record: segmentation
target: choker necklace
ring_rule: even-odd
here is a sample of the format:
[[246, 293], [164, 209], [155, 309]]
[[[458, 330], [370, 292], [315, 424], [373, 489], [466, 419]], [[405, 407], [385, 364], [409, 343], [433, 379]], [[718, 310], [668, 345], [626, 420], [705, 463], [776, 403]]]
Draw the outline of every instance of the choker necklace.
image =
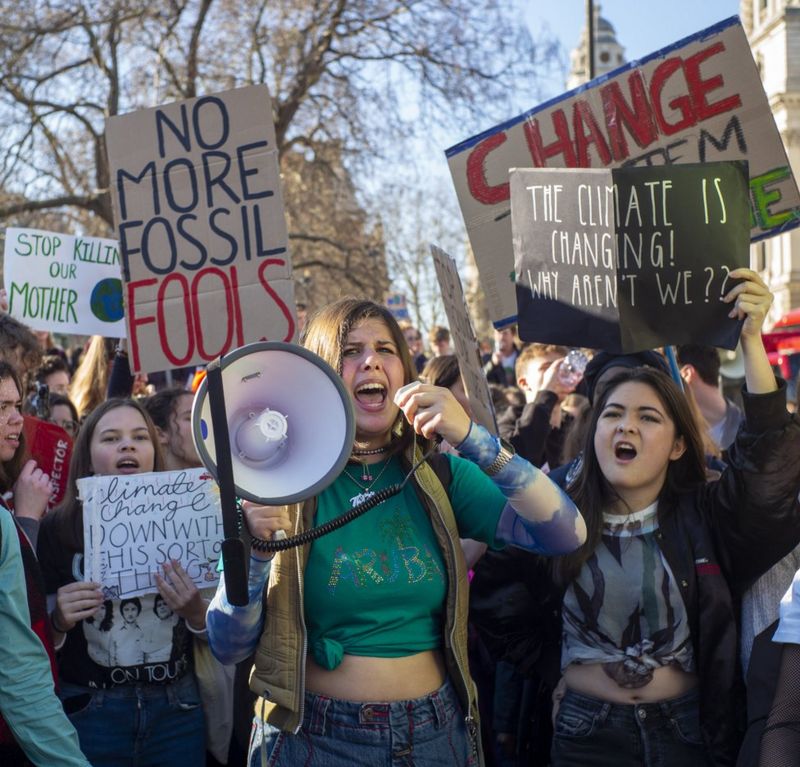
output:
[[351, 455], [358, 456], [377, 455], [385, 452], [389, 449], [389, 445], [381, 447], [372, 449], [359, 450], [354, 448], [351, 452]]

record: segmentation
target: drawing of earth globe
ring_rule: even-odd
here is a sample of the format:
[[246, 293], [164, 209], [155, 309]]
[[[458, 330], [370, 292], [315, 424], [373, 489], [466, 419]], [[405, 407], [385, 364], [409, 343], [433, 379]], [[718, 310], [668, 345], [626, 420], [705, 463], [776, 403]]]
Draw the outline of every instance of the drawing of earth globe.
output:
[[90, 307], [93, 314], [103, 322], [116, 322], [123, 318], [124, 314], [122, 283], [119, 278], [107, 278], [98, 282], [93, 289], [90, 299]]

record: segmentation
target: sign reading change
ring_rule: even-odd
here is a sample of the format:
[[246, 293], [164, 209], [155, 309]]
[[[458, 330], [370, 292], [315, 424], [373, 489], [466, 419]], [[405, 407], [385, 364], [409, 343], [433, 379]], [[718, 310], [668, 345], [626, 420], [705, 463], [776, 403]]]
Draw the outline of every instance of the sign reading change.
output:
[[9, 314], [35, 330], [46, 330], [61, 333], [126, 337], [119, 255], [116, 240], [76, 236], [33, 229], [7, 228], [4, 252], [4, 280], [9, 302]]
[[731, 307], [721, 300], [734, 284], [729, 278], [730, 271], [749, 264], [749, 218], [747, 164], [740, 162], [607, 169], [512, 169], [510, 175], [512, 224], [520, 337], [524, 340], [595, 348], [627, 353], [670, 344], [697, 343], [732, 349], [736, 346], [742, 323], [727, 317]]
[[149, 473], [124, 476], [92, 476], [77, 480], [79, 496], [83, 503], [85, 565], [85, 577], [101, 584], [107, 598], [121, 599], [157, 592], [154, 576], [165, 562], [177, 559], [198, 588], [215, 587], [219, 579], [216, 568], [220, 553], [223, 530], [217, 486], [202, 468], [178, 471]]
[[509, 167], [590, 167], [651, 166], [720, 161], [747, 160], [749, 166], [750, 236], [753, 241], [783, 232], [800, 224], [800, 195], [745, 32], [736, 16], [566, 93], [447, 150], [448, 161], [483, 287], [491, 320], [498, 326], [511, 323], [516, 312], [509, 204]]

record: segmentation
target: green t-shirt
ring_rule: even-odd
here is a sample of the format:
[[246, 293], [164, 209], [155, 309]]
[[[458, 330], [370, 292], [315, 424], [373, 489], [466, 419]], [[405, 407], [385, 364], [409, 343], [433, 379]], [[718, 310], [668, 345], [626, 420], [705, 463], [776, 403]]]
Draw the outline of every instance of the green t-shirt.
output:
[[[313, 542], [305, 572], [304, 600], [310, 650], [319, 664], [332, 670], [341, 662], [342, 654], [378, 657], [402, 657], [442, 646], [442, 620], [447, 583], [444, 561], [430, 520], [410, 482], [399, 495], [392, 497], [349, 524]], [[485, 542], [496, 549], [495, 532], [506, 498], [473, 462], [449, 455], [453, 475], [448, 493], [461, 537]], [[361, 466], [350, 465], [319, 497], [315, 525], [324, 524], [361, 502], [364, 493]], [[404, 474], [397, 458], [370, 465], [371, 476], [378, 478], [370, 488], [374, 492], [403, 480]]]

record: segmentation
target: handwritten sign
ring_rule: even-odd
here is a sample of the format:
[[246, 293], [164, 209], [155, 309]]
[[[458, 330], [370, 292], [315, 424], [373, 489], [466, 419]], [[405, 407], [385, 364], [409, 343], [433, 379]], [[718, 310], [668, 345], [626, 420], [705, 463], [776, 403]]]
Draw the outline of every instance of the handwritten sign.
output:
[[512, 322], [516, 313], [508, 170], [513, 167], [589, 167], [650, 166], [746, 159], [749, 165], [750, 240], [762, 239], [799, 225], [800, 196], [744, 31], [736, 16], [581, 87], [563, 95], [447, 150], [447, 157], [487, 301], [490, 317], [497, 327]]
[[131, 365], [135, 371], [155, 371], [206, 363], [246, 343], [261, 340], [291, 340], [295, 337], [294, 298], [271, 104], [266, 86], [252, 86], [110, 118], [106, 134], [112, 177], [111, 188], [122, 260]]
[[76, 236], [34, 229], [8, 228], [5, 236], [4, 259], [4, 283], [9, 299], [9, 314], [34, 329], [64, 333], [126, 337], [119, 254], [116, 240]]
[[114, 599], [127, 598], [157, 591], [154, 576], [165, 562], [174, 559], [179, 561], [198, 588], [215, 587], [219, 577], [216, 571], [223, 536], [222, 521], [217, 486], [202, 468], [182, 471], [148, 473], [124, 476], [91, 476], [77, 481], [80, 498], [83, 502], [85, 561], [85, 578], [102, 584], [106, 597]]
[[481, 364], [479, 347], [469, 313], [455, 260], [443, 250], [431, 244], [431, 251], [450, 329], [460, 370], [474, 420], [485, 427], [494, 435], [498, 433], [490, 390]]
[[731, 307], [721, 299], [733, 285], [727, 277], [732, 269], [749, 264], [747, 164], [733, 162], [644, 168], [633, 167], [610, 170], [513, 169], [510, 174], [512, 223], [519, 315], [519, 335], [524, 340], [599, 348], [617, 352], [633, 352], [667, 344], [699, 343], [733, 349], [737, 344], [741, 323], [727, 317]]

